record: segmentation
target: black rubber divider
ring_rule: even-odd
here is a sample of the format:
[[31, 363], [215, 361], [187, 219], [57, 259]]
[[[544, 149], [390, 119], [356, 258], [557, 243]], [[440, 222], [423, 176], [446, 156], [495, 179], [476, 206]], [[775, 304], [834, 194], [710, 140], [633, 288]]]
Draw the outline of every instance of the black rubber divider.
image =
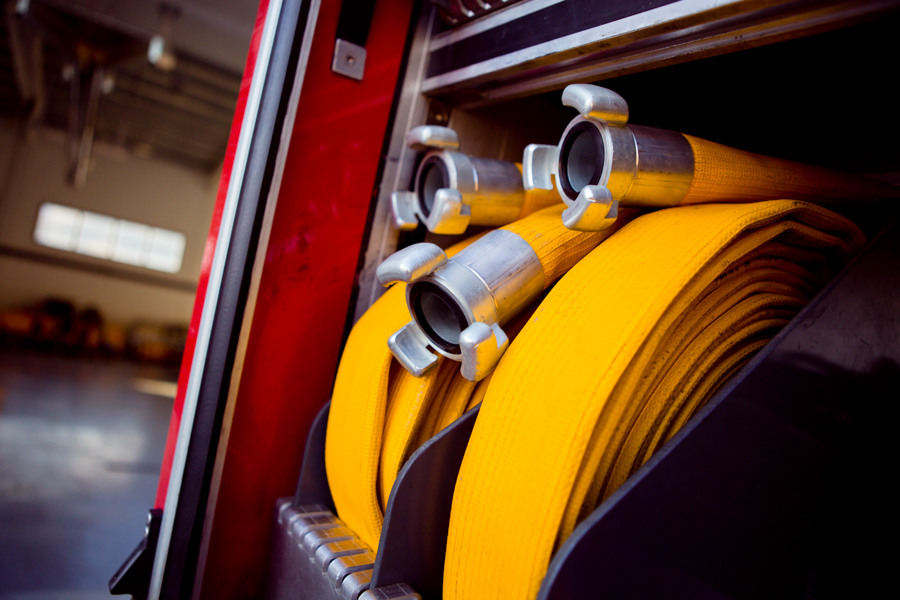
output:
[[297, 487], [292, 506], [322, 505], [327, 507], [336, 515], [336, 511], [328, 483], [325, 462], [325, 444], [330, 404], [330, 400], [320, 410], [310, 427], [304, 451], [303, 460]]
[[900, 253], [900, 225], [896, 223], [874, 241], [664, 447], [575, 530], [553, 558], [537, 599], [546, 600], [577, 598], [709, 598], [824, 598], [875, 597], [890, 584], [889, 554], [881, 551], [882, 528], [892, 513], [889, 471], [896, 462], [897, 391], [900, 387], [900, 282], [895, 270]]
[[466, 413], [423, 445], [412, 455], [398, 475], [389, 499], [373, 574], [372, 588], [402, 583], [408, 584], [426, 600], [440, 600], [442, 596], [443, 571], [453, 493], [463, 457], [481, 405]]

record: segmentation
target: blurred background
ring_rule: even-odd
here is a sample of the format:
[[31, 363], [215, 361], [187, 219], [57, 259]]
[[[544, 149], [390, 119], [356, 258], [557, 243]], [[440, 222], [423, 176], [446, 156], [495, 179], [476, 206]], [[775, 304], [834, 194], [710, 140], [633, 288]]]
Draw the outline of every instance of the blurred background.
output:
[[107, 598], [107, 581], [140, 539], [140, 526], [153, 503], [177, 377], [231, 125], [258, 4], [257, 0], [16, 0], [4, 2], [0, 26], [0, 598]]

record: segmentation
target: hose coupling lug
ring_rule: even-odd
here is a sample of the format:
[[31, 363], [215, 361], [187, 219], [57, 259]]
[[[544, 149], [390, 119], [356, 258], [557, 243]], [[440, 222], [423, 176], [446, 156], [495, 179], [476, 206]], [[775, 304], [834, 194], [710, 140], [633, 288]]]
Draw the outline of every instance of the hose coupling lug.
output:
[[434, 233], [441, 234], [460, 234], [465, 232], [469, 225], [471, 213], [471, 207], [465, 203], [463, 196], [458, 189], [441, 188], [435, 192], [433, 205], [427, 218], [423, 219], [428, 229]]
[[411, 321], [389, 337], [388, 345], [392, 353], [405, 369], [416, 377], [420, 377], [436, 365], [439, 357], [430, 350], [428, 340], [417, 324]]
[[458, 135], [454, 130], [447, 127], [432, 125], [422, 125], [414, 128], [407, 132], [405, 139], [406, 145], [412, 149], [422, 151], [430, 149], [447, 150], [458, 150], [460, 144]]
[[482, 322], [475, 322], [460, 333], [459, 342], [462, 358], [461, 372], [464, 378], [470, 381], [480, 381], [495, 369], [501, 358], [509, 346], [509, 339], [498, 324], [488, 325]]
[[557, 146], [536, 144], [530, 144], [524, 149], [522, 165], [523, 186], [525, 190], [532, 190], [536, 189], [549, 190], [554, 189], [553, 176], [557, 174], [558, 152]]
[[563, 211], [562, 216], [563, 223], [566, 228], [577, 231], [601, 231], [611, 226], [616, 220], [618, 209], [618, 200], [613, 198], [611, 193], [606, 187], [597, 185], [587, 185], [582, 188], [575, 202], [568, 208]]
[[627, 124], [629, 116], [629, 111], [627, 103], [623, 97], [611, 90], [594, 85], [586, 84], [572, 84], [565, 88], [562, 95], [562, 103], [579, 111], [583, 117], [601, 121], [610, 125], [623, 126]]
[[398, 191], [391, 194], [391, 205], [394, 224], [399, 229], [405, 231], [410, 231], [415, 230], [418, 225], [416, 206], [417, 207], [416, 195], [412, 192], [406, 191]]
[[383, 286], [388, 286], [396, 282], [408, 283], [431, 274], [442, 265], [446, 263], [448, 259], [444, 251], [435, 244], [427, 243], [419, 243], [408, 247], [393, 254], [380, 264], [376, 271], [376, 277]]

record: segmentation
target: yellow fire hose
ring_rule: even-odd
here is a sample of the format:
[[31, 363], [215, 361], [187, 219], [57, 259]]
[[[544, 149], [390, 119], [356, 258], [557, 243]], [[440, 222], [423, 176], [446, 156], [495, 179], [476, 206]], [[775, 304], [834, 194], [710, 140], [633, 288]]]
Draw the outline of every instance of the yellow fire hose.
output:
[[[428, 396], [440, 374], [440, 369], [434, 369], [423, 378], [413, 378], [405, 370], [394, 368], [394, 389], [404, 389], [402, 397], [393, 397], [390, 425], [385, 426], [388, 409], [388, 386], [391, 373], [392, 355], [384, 340], [408, 319], [403, 286], [397, 285], [387, 291], [358, 321], [351, 332], [342, 356], [333, 393], [326, 438], [326, 468], [330, 487], [339, 515], [360, 538], [373, 549], [377, 547], [383, 521], [383, 510], [379, 495], [382, 485], [378, 478], [379, 466], [383, 461], [386, 469], [394, 469], [406, 452], [406, 439], [417, 434], [415, 424], [421, 413], [422, 403]], [[448, 254], [455, 254], [480, 237], [475, 236], [447, 250]], [[381, 451], [385, 438], [388, 445]], [[406, 412], [401, 412], [401, 402]]]
[[592, 510], [653, 453], [724, 381], [770, 339], [822, 284], [831, 265], [837, 267], [865, 241], [862, 233], [849, 221], [823, 208], [796, 201], [770, 201], [750, 204], [684, 206], [638, 217], [582, 260], [553, 288], [516, 339], [494, 373], [466, 452], [454, 494], [444, 575], [444, 600], [497, 598], [520, 599], [535, 598], [554, 550]]
[[[443, 360], [422, 376], [415, 377], [395, 363], [391, 365], [391, 352], [386, 342], [388, 336], [409, 318], [405, 295], [405, 285], [394, 285], [374, 304], [353, 328], [342, 357], [333, 395], [326, 440], [326, 466], [332, 493], [340, 517], [372, 548], [376, 548], [391, 487], [405, 460], [423, 443], [473, 405], [469, 399], [483, 397], [487, 383], [478, 386], [462, 377], [457, 362]], [[547, 287], [617, 229], [588, 233], [570, 231], [563, 226], [559, 216], [564, 206], [558, 204], [503, 228], [514, 233], [539, 256], [543, 280]], [[487, 234], [481, 234], [454, 246], [446, 251], [447, 256], [455, 256]], [[528, 315], [524, 314], [505, 329], [512, 339]]]
[[[338, 515], [370, 548], [377, 548], [388, 498], [401, 467], [415, 449], [480, 401], [482, 408], [466, 452], [454, 495], [444, 575], [444, 600], [534, 599], [553, 553], [581, 521], [668, 441], [700, 407], [792, 318], [866, 240], [856, 225], [828, 210], [796, 199], [747, 202], [786, 194], [804, 198], [885, 196], [885, 186], [823, 169], [750, 154], [677, 133], [626, 132], [620, 106], [600, 106], [606, 97], [584, 87], [568, 103], [582, 111], [581, 121], [607, 119], [583, 126], [582, 143], [573, 136], [570, 151], [591, 153], [583, 140], [598, 140], [591, 129], [640, 141], [629, 159], [643, 169], [621, 178], [613, 156], [599, 186], [597, 166], [564, 157], [566, 134], [558, 148], [534, 147], [526, 154], [524, 180], [544, 190], [567, 181], [566, 204], [553, 206], [445, 250], [423, 243], [399, 251], [378, 268], [382, 283], [398, 282], [353, 327], [339, 367], [326, 436], [326, 469]], [[618, 207], [618, 198], [651, 198], [637, 206], [675, 206], [644, 215]], [[516, 207], [517, 215], [560, 198], [546, 193], [533, 193]], [[457, 225], [453, 194], [443, 194], [444, 222]], [[425, 169], [421, 188], [437, 189]], [[571, 172], [552, 171], [548, 156]], [[669, 141], [687, 152], [666, 153]]]
[[[551, 282], [578, 263], [552, 290], [533, 314], [506, 328], [512, 336], [528, 320], [493, 376], [476, 384], [461, 377], [455, 362], [446, 359], [420, 378], [393, 363], [384, 339], [408, 317], [402, 284], [389, 289], [355, 325], [345, 349], [335, 386], [326, 442], [326, 468], [339, 517], [371, 547], [376, 549], [390, 490], [403, 463], [418, 446], [484, 398], [483, 409], [468, 449], [455, 496], [445, 579], [447, 598], [534, 597], [553, 550], [594, 507], [652, 455], [731, 376], [788, 321], [829, 278], [834, 267], [864, 241], [853, 224], [827, 210], [795, 201], [775, 201], [744, 205], [710, 205], [669, 209], [641, 217], [594, 250], [612, 231], [580, 234], [560, 226], [560, 205], [506, 227], [530, 243]], [[476, 546], [503, 564], [521, 564], [515, 583], [491, 570], [499, 564], [467, 559]], [[483, 236], [476, 236], [446, 251], [452, 257]], [[486, 580], [505, 582], [502, 590], [484, 587]]]

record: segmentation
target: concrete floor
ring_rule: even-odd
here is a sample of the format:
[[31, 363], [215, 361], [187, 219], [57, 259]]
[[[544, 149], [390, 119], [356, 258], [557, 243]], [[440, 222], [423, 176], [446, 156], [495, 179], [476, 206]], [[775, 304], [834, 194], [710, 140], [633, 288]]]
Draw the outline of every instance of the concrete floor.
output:
[[153, 388], [153, 381], [175, 381], [175, 372], [122, 363], [0, 352], [0, 600], [86, 600], [111, 598], [106, 583], [141, 538], [148, 510], [154, 501], [172, 403], [171, 397], [137, 391]]

